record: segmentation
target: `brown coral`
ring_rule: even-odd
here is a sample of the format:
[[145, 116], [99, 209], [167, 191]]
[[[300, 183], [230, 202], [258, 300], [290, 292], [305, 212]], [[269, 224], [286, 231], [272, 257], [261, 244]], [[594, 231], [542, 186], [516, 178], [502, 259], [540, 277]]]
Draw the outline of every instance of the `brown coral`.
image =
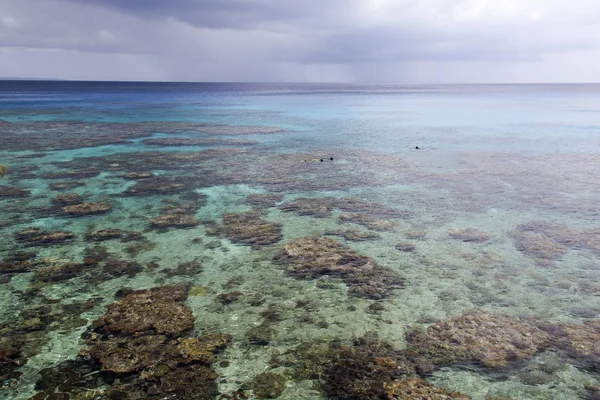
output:
[[87, 203], [83, 203], [62, 207], [62, 211], [72, 216], [84, 216], [97, 214], [101, 214], [111, 211], [112, 207], [109, 203], [103, 202], [91, 202]]
[[0, 199], [3, 198], [21, 198], [28, 197], [31, 195], [31, 191], [29, 189], [13, 187], [6, 186], [0, 185]]
[[115, 333], [130, 334], [149, 330], [153, 330], [160, 334], [175, 335], [192, 328], [195, 320], [190, 308], [183, 303], [187, 297], [187, 289], [184, 284], [169, 285], [146, 290], [141, 290], [133, 292], [120, 301], [109, 306], [107, 312], [96, 323], [103, 331]]
[[563, 256], [567, 251], [567, 247], [553, 239], [542, 234], [530, 231], [519, 232], [518, 230], [509, 234], [513, 238], [516, 249], [527, 255], [534, 258], [537, 264], [544, 266], [551, 264], [555, 260]]
[[298, 198], [298, 199], [285, 203], [279, 206], [280, 209], [285, 212], [293, 212], [301, 216], [311, 216], [321, 218], [329, 217], [334, 207], [336, 199], [334, 198]]
[[294, 275], [304, 278], [316, 278], [326, 275], [340, 275], [345, 282], [351, 287], [350, 292], [357, 296], [375, 298], [381, 298], [387, 296], [394, 289], [402, 286], [403, 279], [393, 271], [378, 266], [374, 259], [362, 255], [333, 239], [325, 237], [307, 237], [294, 239], [286, 244], [281, 255], [276, 259], [281, 263], [287, 266], [288, 271]]
[[123, 237], [124, 233], [121, 229], [114, 229], [108, 228], [110, 229], [104, 229], [96, 231], [90, 232], [86, 236], [86, 240], [91, 241], [104, 241], [113, 239], [117, 239]]
[[27, 228], [15, 234], [16, 240], [22, 242], [33, 245], [39, 245], [43, 246], [64, 243], [72, 240], [76, 237], [72, 232], [62, 231], [55, 231], [51, 232], [38, 228], [33, 227], [31, 228]]
[[489, 240], [489, 235], [486, 233], [473, 228], [467, 228], [463, 229], [457, 228], [453, 228], [448, 231], [449, 237], [455, 239], [462, 240], [463, 242], [467, 242], [482, 243]]
[[424, 333], [414, 333], [409, 336], [409, 351], [415, 359], [423, 358], [428, 359], [437, 364], [448, 364], [462, 360], [480, 362], [488, 368], [502, 367], [512, 361], [532, 358], [536, 353], [550, 344], [550, 338], [547, 333], [532, 325], [511, 317], [490, 314], [483, 311], [473, 311], [460, 316], [432, 325]]
[[254, 248], [258, 248], [276, 243], [281, 240], [282, 236], [281, 229], [281, 224], [271, 223], [260, 218], [260, 214], [252, 212], [237, 214], [225, 214], [223, 217], [223, 222], [221, 226], [210, 226], [208, 230], [208, 234], [223, 234], [230, 240], [235, 243], [249, 245]]
[[445, 390], [437, 388], [428, 382], [420, 378], [407, 378], [387, 383], [384, 385], [388, 400], [470, 400], [469, 396], [463, 393], [445, 391]]
[[56, 205], [61, 207], [78, 204], [82, 203], [83, 201], [80, 195], [75, 193], [64, 193], [66, 194], [61, 194], [57, 196], [58, 197], [52, 199], [52, 203]]
[[178, 214], [167, 214], [151, 219], [150, 222], [152, 227], [157, 229], [176, 228], [188, 228], [193, 227], [199, 225], [201, 221], [196, 218], [192, 215]]

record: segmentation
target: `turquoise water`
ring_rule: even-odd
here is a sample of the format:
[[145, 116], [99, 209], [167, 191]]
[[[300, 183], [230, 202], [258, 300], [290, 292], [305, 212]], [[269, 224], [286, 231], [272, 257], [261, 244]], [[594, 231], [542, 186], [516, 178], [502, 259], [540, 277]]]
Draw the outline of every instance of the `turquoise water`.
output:
[[[115, 295], [121, 288], [140, 290], [184, 281], [189, 291], [185, 302], [195, 317], [194, 328], [185, 335], [228, 334], [233, 338], [210, 367], [221, 375], [216, 381], [220, 394], [261, 397], [253, 383], [259, 374], [270, 371], [286, 378], [280, 399], [361, 398], [332, 395], [328, 352], [312, 377], [297, 372], [307, 355], [296, 350], [310, 345], [351, 346], [354, 340], [373, 332], [396, 351], [404, 352], [416, 346], [406, 336], [412, 329], [427, 329], [476, 310], [513, 318], [514, 324], [542, 321], [550, 341], [528, 356], [516, 356], [500, 368], [482, 365], [471, 344], [466, 345], [472, 358], [443, 364], [431, 371], [415, 373], [442, 389], [465, 393], [474, 399], [594, 399], [600, 353], [594, 346], [600, 332], [586, 330], [600, 315], [599, 163], [600, 159], [600, 85], [363, 86], [359, 85], [81, 83], [63, 82], [0, 82], [0, 164], [8, 168], [0, 184], [0, 266], [0, 356], [3, 384], [0, 396], [27, 399], [42, 390], [39, 371], [77, 358], [107, 306], [123, 298]], [[340, 258], [369, 257], [381, 268], [362, 276], [351, 261], [342, 272], [318, 248], [307, 248], [298, 262], [289, 247], [304, 238], [332, 238], [346, 249], [325, 241], [331, 252], [355, 251]], [[110, 205], [110, 210], [84, 215], [70, 214], [68, 206], [91, 202]], [[33, 227], [50, 232], [71, 231], [70, 240], [58, 241], [22, 232]], [[116, 378], [110, 375], [90, 395], [99, 399]], [[100, 241], [90, 235], [105, 229], [120, 230], [117, 236]], [[298, 273], [299, 263], [315, 267], [323, 261], [320, 272]], [[400, 286], [393, 278], [374, 284], [375, 277], [389, 273], [403, 280]], [[141, 372], [136, 370], [117, 379], [139, 379]], [[163, 393], [144, 392], [149, 398], [163, 398]], [[497, 334], [480, 334], [484, 343]], [[263, 341], [252, 339], [259, 327]], [[69, 201], [57, 196], [77, 193]], [[569, 329], [586, 338], [576, 340]]]

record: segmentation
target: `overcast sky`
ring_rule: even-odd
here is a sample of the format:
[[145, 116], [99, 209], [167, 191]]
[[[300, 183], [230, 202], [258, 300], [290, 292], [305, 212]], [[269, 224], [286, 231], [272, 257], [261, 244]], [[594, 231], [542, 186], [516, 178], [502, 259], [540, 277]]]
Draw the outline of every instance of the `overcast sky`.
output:
[[102, 80], [355, 82], [446, 83], [468, 82], [600, 82], [600, 1], [595, 0], [48, 0], [0, 0], [0, 77], [24, 77]]

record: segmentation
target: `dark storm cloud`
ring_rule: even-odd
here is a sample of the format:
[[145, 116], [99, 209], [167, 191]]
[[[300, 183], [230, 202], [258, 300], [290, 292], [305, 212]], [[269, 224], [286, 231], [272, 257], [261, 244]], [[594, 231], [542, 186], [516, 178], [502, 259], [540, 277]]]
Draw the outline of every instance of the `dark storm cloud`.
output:
[[[107, 70], [119, 70], [118, 76], [136, 76], [136, 70], [144, 70], [147, 75], [155, 74], [156, 79], [223, 80], [325, 80], [401, 79], [411, 76], [438, 75], [442, 70], [444, 79], [451, 79], [451, 70], [459, 77], [513, 76], [520, 71], [527, 71], [534, 78], [559, 75], [572, 76], [586, 64], [600, 59], [599, 25], [593, 17], [600, 12], [600, 3], [594, 0], [573, 0], [567, 5], [560, 0], [324, 0], [0, 0], [0, 75], [13, 75], [26, 60], [49, 58], [50, 50], [56, 74], [85, 68], [85, 76], [105, 76]], [[92, 58], [112, 63], [110, 69], [102, 67], [102, 62], [87, 62]], [[64, 59], [65, 68], [60, 68], [60, 59]], [[146, 64], [149, 60], [154, 64], [150, 69]], [[37, 69], [43, 70], [43, 61]]]
[[189, 23], [195, 26], [222, 29], [228, 28], [241, 29], [248, 29], [258, 27], [264, 23], [272, 23], [307, 19], [307, 17], [321, 19], [335, 14], [343, 16], [345, 9], [354, 9], [358, 1], [354, 0], [165, 0], [68, 0], [82, 4], [89, 4], [116, 9], [126, 13], [146, 18], [153, 18], [157, 19], [174, 18]]

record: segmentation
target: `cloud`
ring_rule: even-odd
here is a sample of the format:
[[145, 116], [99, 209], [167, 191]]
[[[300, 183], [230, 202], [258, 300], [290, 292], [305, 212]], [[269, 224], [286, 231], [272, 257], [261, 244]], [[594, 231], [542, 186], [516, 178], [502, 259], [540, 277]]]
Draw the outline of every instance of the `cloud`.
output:
[[[403, 80], [408, 76], [425, 76], [412, 70], [421, 65], [431, 81], [441, 81], [438, 70], [453, 71], [458, 64], [475, 69], [469, 76], [478, 80], [502, 80], [502, 70], [507, 78], [514, 79], [514, 70], [522, 65], [523, 79], [537, 79], [541, 76], [557, 77], [557, 68], [565, 65], [564, 82], [579, 68], [577, 61], [593, 59], [600, 50], [600, 26], [593, 18], [600, 10], [600, 3], [590, 0], [573, 0], [568, 4], [558, 0], [350, 0], [0, 0], [0, 48], [23, 60], [35, 53], [39, 59], [50, 50], [60, 52], [65, 59], [77, 60], [83, 69], [76, 76], [98, 76], [97, 69], [86, 66], [84, 54], [125, 68], [114, 76], [135, 78], [134, 64], [145, 61], [155, 63], [145, 71], [155, 71], [155, 79], [208, 80], [312, 80], [321, 73], [325, 80], [380, 79]], [[57, 70], [42, 71], [42, 63], [36, 76], [57, 75]], [[0, 75], [8, 75], [7, 66], [0, 62]], [[456, 78], [464, 79], [464, 73], [455, 72]], [[134, 60], [129, 68], [125, 59]]]

